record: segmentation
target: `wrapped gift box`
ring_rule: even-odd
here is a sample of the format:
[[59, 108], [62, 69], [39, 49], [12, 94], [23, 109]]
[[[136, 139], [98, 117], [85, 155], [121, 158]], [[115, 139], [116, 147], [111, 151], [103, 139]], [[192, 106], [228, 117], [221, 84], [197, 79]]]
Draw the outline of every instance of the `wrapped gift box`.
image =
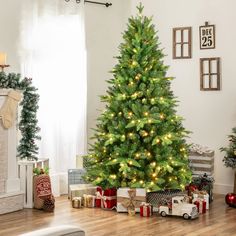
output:
[[95, 200], [96, 196], [92, 195], [84, 194], [83, 197], [83, 203], [84, 207], [92, 208], [95, 207]]
[[143, 202], [140, 206], [140, 216], [145, 217], [150, 217], [152, 215], [153, 211], [152, 205], [149, 203], [145, 203]]
[[189, 164], [193, 174], [193, 176], [197, 176], [202, 175], [206, 173], [208, 176], [212, 176], [214, 173], [214, 151], [209, 149], [208, 147], [204, 147], [200, 145], [196, 144], [195, 144], [190, 147], [190, 151], [189, 158], [190, 164]]
[[193, 203], [195, 200], [201, 199], [199, 200], [204, 200], [206, 204], [206, 208], [208, 211], [209, 207], [209, 194], [205, 191], [201, 191], [195, 190], [193, 193], [193, 201], [192, 199]]
[[95, 203], [96, 201], [96, 207], [98, 207], [106, 209], [112, 209], [116, 206], [117, 202], [117, 190], [114, 188], [112, 188], [104, 190], [100, 187], [97, 187], [96, 198]]
[[97, 191], [97, 187], [94, 186], [90, 184], [76, 184], [74, 185], [70, 185], [69, 188], [69, 192], [68, 196], [71, 200], [72, 199], [75, 197], [83, 197], [84, 194], [92, 195], [96, 196], [95, 195]]
[[81, 208], [82, 206], [82, 197], [74, 197], [72, 200], [72, 207], [75, 208]]
[[[127, 212], [127, 207], [128, 207], [130, 203], [130, 199], [128, 191], [131, 189], [129, 188], [119, 188], [117, 191], [117, 212]], [[142, 202], [146, 202], [146, 190], [142, 188], [137, 188], [135, 189], [136, 193], [133, 202], [135, 206], [135, 210], [136, 212], [140, 212], [140, 204], [141, 206]]]
[[192, 180], [192, 185], [196, 187], [195, 191], [196, 190], [205, 191], [209, 194], [209, 202], [212, 202], [213, 200], [213, 188], [214, 178], [206, 175], [206, 174], [202, 175], [201, 175], [197, 177], [194, 177]]
[[206, 213], [206, 201], [203, 199], [199, 198], [195, 198], [194, 200], [193, 198], [193, 205], [194, 203], [197, 207], [199, 214], [203, 214]]

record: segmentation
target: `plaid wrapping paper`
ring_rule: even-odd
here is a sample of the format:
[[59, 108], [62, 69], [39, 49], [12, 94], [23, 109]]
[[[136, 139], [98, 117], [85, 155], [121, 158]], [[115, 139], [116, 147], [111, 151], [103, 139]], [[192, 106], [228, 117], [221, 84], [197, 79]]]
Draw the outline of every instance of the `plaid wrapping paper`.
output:
[[148, 192], [146, 196], [147, 198], [147, 203], [149, 203], [153, 206], [153, 210], [154, 212], [158, 212], [158, 209], [159, 205], [164, 205], [169, 202], [171, 198], [178, 195], [179, 196], [187, 195], [185, 194], [187, 193], [180, 190], [176, 189], [177, 190], [164, 190], [153, 192]]
[[83, 177], [86, 172], [86, 170], [84, 169], [68, 169], [68, 194], [69, 192], [69, 187], [70, 185], [79, 184], [86, 184], [85, 179], [84, 181]]

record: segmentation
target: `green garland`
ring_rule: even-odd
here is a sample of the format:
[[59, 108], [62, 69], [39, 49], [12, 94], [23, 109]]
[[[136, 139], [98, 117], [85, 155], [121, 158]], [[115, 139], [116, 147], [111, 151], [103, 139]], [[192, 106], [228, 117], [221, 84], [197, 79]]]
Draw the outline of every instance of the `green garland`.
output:
[[13, 73], [6, 74], [5, 72], [0, 72], [0, 88], [9, 89], [14, 89], [22, 91], [23, 95], [23, 98], [20, 104], [22, 107], [19, 125], [19, 129], [21, 132], [22, 137], [19, 145], [17, 149], [19, 154], [17, 156], [21, 159], [34, 160], [38, 159], [36, 155], [38, 154], [38, 147], [35, 142], [36, 140], [40, 140], [38, 133], [41, 129], [36, 125], [38, 124], [37, 115], [39, 96], [36, 91], [38, 90], [32, 85], [32, 79], [28, 78], [21, 79], [21, 75]]

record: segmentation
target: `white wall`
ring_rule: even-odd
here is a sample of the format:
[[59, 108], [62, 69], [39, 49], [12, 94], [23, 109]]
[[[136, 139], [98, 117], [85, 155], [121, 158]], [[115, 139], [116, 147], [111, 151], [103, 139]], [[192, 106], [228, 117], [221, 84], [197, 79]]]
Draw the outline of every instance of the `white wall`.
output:
[[[165, 63], [170, 66], [168, 75], [176, 77], [172, 85], [175, 94], [180, 102], [178, 110], [181, 115], [186, 119], [184, 123], [185, 127], [192, 132], [190, 141], [207, 146], [215, 150], [215, 192], [225, 193], [232, 191], [233, 179], [233, 171], [229, 168], [225, 168], [222, 161], [223, 154], [218, 151], [220, 147], [228, 145], [227, 135], [231, 133], [231, 128], [236, 126], [236, 81], [235, 76], [236, 72], [236, 68], [235, 64], [236, 60], [236, 32], [235, 25], [236, 17], [235, 13], [236, 3], [234, 0], [228, 0], [226, 5], [224, 0], [179, 0], [175, 1], [171, 0], [153, 0], [143, 1], [145, 15], [153, 15], [153, 20], [158, 30], [158, 35], [166, 56]], [[199, 57], [221, 57], [222, 63], [222, 91], [200, 92], [199, 65]], [[172, 60], [172, 27], [184, 27], [186, 26], [192, 26], [192, 40], [193, 44], [192, 53], [192, 59]], [[215, 24], [216, 28], [216, 49], [204, 50], [199, 50], [199, 26], [204, 24], [206, 20], [211, 24]], [[141, 0], [132, 0], [132, 13], [136, 12], [135, 7]]]
[[[94, 5], [86, 3], [86, 36], [87, 42], [88, 64], [88, 107], [87, 105], [88, 113], [87, 115], [88, 119], [88, 138], [94, 133], [90, 128], [95, 128], [97, 122], [96, 120], [101, 111], [104, 107], [104, 104], [100, 102], [99, 95], [103, 95], [106, 93], [107, 85], [106, 80], [112, 78], [112, 74], [108, 72], [111, 71], [116, 62], [115, 56], [118, 56], [118, 47], [122, 39], [122, 32], [124, 31], [130, 11], [130, 1], [126, 0], [109, 0], [113, 5], [108, 8], [97, 5]], [[88, 142], [92, 142], [89, 139]]]
[[19, 59], [17, 55], [17, 46], [19, 31], [19, 16], [20, 1], [10, 0], [4, 1], [6, 0], [0, 0], [0, 30], [1, 34], [0, 39], [0, 52], [4, 52], [7, 53], [7, 62], [11, 67], [7, 69], [5, 69], [7, 73], [8, 72], [19, 72], [20, 67], [19, 63]]

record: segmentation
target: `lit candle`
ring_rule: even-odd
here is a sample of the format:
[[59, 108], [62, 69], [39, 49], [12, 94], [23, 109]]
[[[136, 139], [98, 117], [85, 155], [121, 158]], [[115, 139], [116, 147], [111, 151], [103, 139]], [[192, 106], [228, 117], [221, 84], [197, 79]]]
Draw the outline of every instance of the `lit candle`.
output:
[[6, 53], [0, 53], [0, 65], [6, 65], [6, 57], [7, 57]]

